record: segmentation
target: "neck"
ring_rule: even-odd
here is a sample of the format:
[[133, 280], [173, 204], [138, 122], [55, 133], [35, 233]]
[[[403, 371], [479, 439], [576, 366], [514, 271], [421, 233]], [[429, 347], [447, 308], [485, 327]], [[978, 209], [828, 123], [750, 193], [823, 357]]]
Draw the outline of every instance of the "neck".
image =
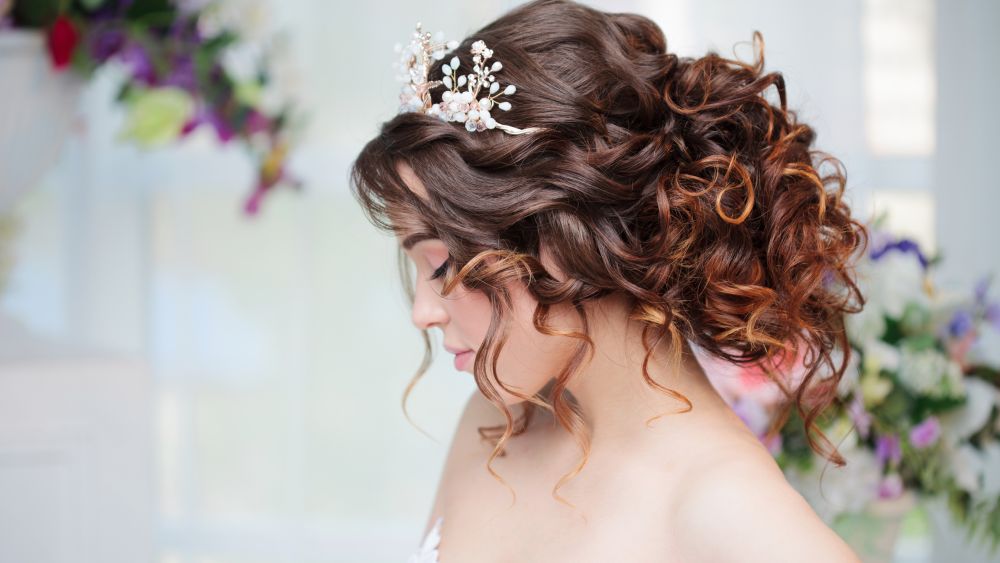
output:
[[[617, 298], [609, 298], [596, 303], [588, 312], [590, 334], [595, 346], [594, 357], [572, 376], [567, 387], [584, 416], [590, 433], [591, 447], [596, 449], [606, 443], [614, 444], [616, 449], [624, 444], [637, 443], [651, 437], [659, 439], [666, 434], [687, 434], [695, 426], [724, 417], [738, 420], [710, 382], [686, 340], [682, 340], [679, 362], [674, 365], [671, 339], [667, 335], [656, 346], [647, 365], [647, 373], [653, 381], [685, 397], [692, 403], [690, 413], [672, 414], [687, 409], [685, 401], [645, 382], [642, 365], [645, 352], [642, 342], [642, 322], [630, 319], [627, 303]], [[658, 415], [665, 415], [650, 422], [647, 427], [646, 421]]]

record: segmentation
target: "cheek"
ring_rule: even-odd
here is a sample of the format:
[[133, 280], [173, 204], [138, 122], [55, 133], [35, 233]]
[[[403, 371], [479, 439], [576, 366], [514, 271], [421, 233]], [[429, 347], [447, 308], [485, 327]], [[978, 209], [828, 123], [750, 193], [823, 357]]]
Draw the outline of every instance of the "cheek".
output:
[[[526, 288], [521, 285], [510, 289], [513, 303], [513, 316], [510, 321], [509, 335], [498, 362], [498, 376], [505, 385], [529, 396], [537, 392], [565, 366], [571, 356], [577, 341], [569, 337], [545, 335], [536, 330], [532, 322], [533, 315], [537, 302]], [[552, 307], [547, 324], [559, 330], [581, 330], [581, 324], [575, 315], [566, 316], [565, 308]], [[495, 387], [506, 403], [511, 406], [524, 400], [511, 394], [499, 386]], [[486, 303], [485, 317], [482, 333], [483, 338], [489, 325], [490, 312], [487, 298], [481, 296]]]
[[451, 322], [456, 328], [462, 343], [473, 349], [478, 349], [485, 338], [488, 330], [492, 313], [489, 300], [484, 294], [477, 292], [469, 292], [459, 286], [447, 299], [446, 305]]

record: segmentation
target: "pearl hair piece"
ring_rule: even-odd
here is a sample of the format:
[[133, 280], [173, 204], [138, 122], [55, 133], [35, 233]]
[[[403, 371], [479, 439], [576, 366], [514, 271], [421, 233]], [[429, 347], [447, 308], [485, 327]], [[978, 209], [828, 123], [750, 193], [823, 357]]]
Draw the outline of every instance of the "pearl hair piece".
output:
[[[454, 49], [459, 45], [458, 41], [443, 41], [443, 33], [439, 32], [432, 38], [431, 33], [422, 31], [422, 24], [418, 22], [410, 42], [405, 48], [397, 43], [394, 50], [400, 54], [400, 61], [394, 65], [403, 72], [397, 77], [404, 82], [401, 90], [399, 113], [415, 111], [438, 117], [447, 122], [463, 122], [467, 131], [476, 132], [497, 128], [514, 135], [541, 131], [540, 126], [521, 129], [497, 122], [490, 112], [497, 108], [506, 112], [512, 107], [509, 101], [494, 101], [499, 95], [511, 96], [517, 89], [511, 84], [502, 89], [494, 74], [504, 67], [499, 60], [487, 65], [494, 52], [480, 39], [470, 45], [474, 63], [473, 73], [458, 74], [460, 59], [456, 56], [442, 66], [443, 76], [441, 80], [428, 81], [428, 74], [433, 61], [443, 59], [446, 50]], [[430, 89], [443, 85], [450, 89], [442, 93], [442, 101], [436, 104], [432, 103]], [[480, 98], [480, 90], [488, 89], [488, 94]], [[466, 91], [458, 90], [465, 85]]]

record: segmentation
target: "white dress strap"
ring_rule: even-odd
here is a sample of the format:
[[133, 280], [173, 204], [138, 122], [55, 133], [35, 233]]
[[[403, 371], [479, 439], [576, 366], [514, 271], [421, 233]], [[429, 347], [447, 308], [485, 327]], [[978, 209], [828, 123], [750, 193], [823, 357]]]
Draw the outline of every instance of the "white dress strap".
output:
[[411, 555], [406, 563], [439, 563], [438, 556], [438, 548], [440, 540], [440, 528], [443, 521], [443, 516], [439, 516], [432, 527], [427, 534], [417, 552]]

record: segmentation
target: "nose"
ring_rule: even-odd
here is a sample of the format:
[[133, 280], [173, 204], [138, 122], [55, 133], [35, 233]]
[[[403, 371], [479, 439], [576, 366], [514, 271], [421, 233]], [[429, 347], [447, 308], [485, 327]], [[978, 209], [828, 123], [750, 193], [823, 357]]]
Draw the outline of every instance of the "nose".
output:
[[443, 324], [447, 322], [448, 318], [448, 314], [443, 305], [443, 299], [428, 283], [423, 280], [418, 280], [416, 285], [413, 305], [411, 315], [411, 319], [414, 325], [420, 329], [425, 330], [436, 324]]

